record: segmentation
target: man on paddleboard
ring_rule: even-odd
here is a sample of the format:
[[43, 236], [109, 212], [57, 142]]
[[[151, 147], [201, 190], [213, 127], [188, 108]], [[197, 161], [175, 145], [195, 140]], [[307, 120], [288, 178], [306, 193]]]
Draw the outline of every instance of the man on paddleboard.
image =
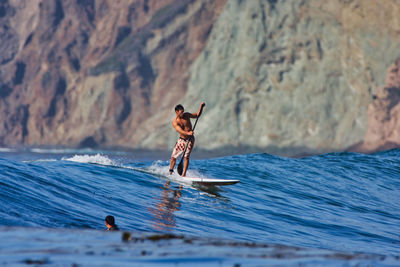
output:
[[171, 157], [170, 167], [169, 171], [172, 175], [176, 162], [176, 158], [184, 152], [187, 143], [187, 147], [184, 156], [183, 154], [184, 160], [184, 164], [182, 176], [186, 176], [186, 172], [189, 165], [189, 158], [194, 145], [195, 140], [192, 125], [190, 121], [191, 118], [197, 118], [201, 116], [205, 104], [206, 103], [202, 102], [199, 109], [197, 113], [184, 112], [184, 107], [180, 104], [175, 107], [176, 118], [173, 120], [172, 124], [174, 128], [179, 134], [180, 136], [173, 150]]

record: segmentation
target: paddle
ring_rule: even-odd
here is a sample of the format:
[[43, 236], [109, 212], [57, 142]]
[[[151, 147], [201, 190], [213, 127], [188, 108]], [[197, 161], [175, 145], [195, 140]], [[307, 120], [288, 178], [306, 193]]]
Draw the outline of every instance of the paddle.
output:
[[[183, 161], [185, 154], [187, 148], [189, 143], [189, 139], [187, 142], [184, 150], [183, 153], [180, 163], [178, 165], [177, 170], [179, 175], [182, 175], [183, 171]], [[193, 132], [195, 128], [199, 117], [197, 117], [193, 128], [192, 130]]]

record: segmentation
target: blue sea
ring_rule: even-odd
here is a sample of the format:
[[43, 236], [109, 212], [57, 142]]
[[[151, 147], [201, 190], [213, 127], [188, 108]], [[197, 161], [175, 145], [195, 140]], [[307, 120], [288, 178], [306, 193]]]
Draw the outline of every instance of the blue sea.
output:
[[[392, 150], [373, 154], [335, 153], [297, 158], [280, 157], [268, 154], [251, 154], [196, 158], [194, 151], [187, 176], [194, 177], [240, 179], [240, 184], [216, 187], [195, 186], [179, 180], [177, 174], [169, 176], [169, 153], [54, 149], [24, 149], [0, 148], [0, 265], [5, 266], [270, 266], [400, 266], [400, 150]], [[105, 231], [104, 218], [108, 215], [113, 215], [120, 230], [115, 232]]]

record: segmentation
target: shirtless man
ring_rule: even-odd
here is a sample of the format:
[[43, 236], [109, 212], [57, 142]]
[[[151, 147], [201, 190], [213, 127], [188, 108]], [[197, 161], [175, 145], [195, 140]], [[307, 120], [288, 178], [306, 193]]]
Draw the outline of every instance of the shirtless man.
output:
[[170, 167], [169, 171], [172, 175], [176, 163], [176, 159], [179, 155], [183, 153], [185, 148], [187, 142], [188, 144], [184, 157], [184, 167], [182, 175], [183, 177], [186, 176], [186, 172], [188, 168], [189, 164], [189, 158], [195, 142], [194, 133], [192, 129], [192, 125], [190, 121], [191, 118], [197, 118], [201, 116], [205, 104], [206, 103], [202, 102], [199, 109], [197, 113], [193, 113], [185, 112], [183, 106], [179, 104], [175, 107], [176, 117], [173, 121], [172, 124], [174, 128], [179, 134], [180, 136], [173, 150], [171, 157]]

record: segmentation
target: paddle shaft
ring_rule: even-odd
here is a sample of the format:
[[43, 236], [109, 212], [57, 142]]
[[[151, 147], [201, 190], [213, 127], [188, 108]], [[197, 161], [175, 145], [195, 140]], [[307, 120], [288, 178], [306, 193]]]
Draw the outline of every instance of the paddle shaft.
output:
[[[179, 175], [182, 175], [183, 169], [183, 161], [185, 154], [186, 151], [189, 143], [189, 140], [188, 140], [185, 146], [185, 149], [184, 149], [182, 157], [180, 163], [179, 163], [177, 168]], [[197, 124], [198, 118], [200, 117], [197, 117], [193, 128], [192, 131], [194, 131]]]

